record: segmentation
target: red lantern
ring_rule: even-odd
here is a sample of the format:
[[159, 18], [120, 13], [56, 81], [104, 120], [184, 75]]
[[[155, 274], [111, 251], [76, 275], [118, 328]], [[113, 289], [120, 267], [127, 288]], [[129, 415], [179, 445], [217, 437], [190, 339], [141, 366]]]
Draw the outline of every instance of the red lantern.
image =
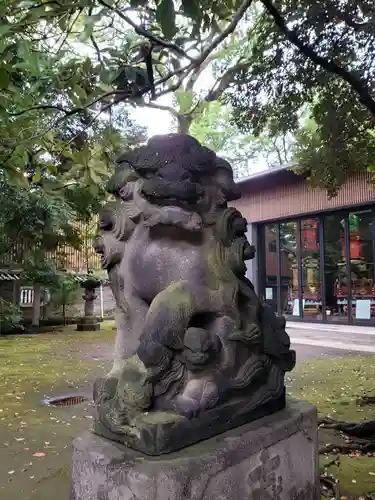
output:
[[314, 251], [318, 250], [317, 235], [317, 221], [314, 219], [311, 219], [304, 221], [303, 226], [304, 227], [303, 232], [303, 250], [308, 251]]
[[357, 240], [350, 242], [350, 258], [356, 260], [362, 259], [363, 258], [362, 253], [362, 246], [361, 241]]

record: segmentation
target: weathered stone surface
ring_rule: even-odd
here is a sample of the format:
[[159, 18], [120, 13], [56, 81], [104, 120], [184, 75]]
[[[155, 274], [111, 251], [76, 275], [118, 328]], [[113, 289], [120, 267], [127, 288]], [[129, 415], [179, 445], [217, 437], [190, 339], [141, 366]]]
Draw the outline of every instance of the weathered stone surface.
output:
[[84, 293], [82, 297], [85, 301], [84, 310], [84, 316], [79, 319], [77, 326], [77, 331], [95, 331], [100, 330], [100, 324], [97, 317], [94, 314], [94, 304], [97, 297], [95, 290], [96, 287], [99, 286], [100, 282], [97, 278], [91, 277], [84, 281], [82, 285], [84, 289]]
[[316, 409], [309, 404], [295, 401], [288, 403], [284, 410], [201, 442], [164, 457], [150, 457], [123, 446], [89, 433], [75, 440], [72, 467], [70, 500], [319, 500], [318, 447]]
[[92, 322], [81, 321], [78, 323], [77, 324], [77, 331], [96, 331], [100, 330], [100, 323], [96, 320]]
[[284, 375], [295, 366], [295, 352], [290, 349], [290, 340], [285, 330], [285, 318], [276, 317], [269, 307], [261, 303], [246, 275], [246, 260], [254, 258], [255, 250], [246, 239], [247, 222], [235, 208], [227, 204], [240, 196], [230, 164], [189, 136], [178, 134], [152, 137], [147, 144], [123, 154], [107, 189], [115, 198], [105, 206], [100, 216], [100, 229], [95, 246], [108, 273], [117, 308], [116, 321], [117, 330], [114, 365], [110, 373], [95, 383], [94, 398], [97, 410], [95, 432], [150, 454], [165, 453], [280, 409], [284, 402]]
[[190, 419], [170, 413], [160, 412], [149, 412], [145, 414], [138, 415], [132, 430], [119, 434], [113, 433], [98, 420], [94, 422], [94, 429], [96, 433], [105, 437], [122, 443], [134, 449], [149, 455], [161, 455], [180, 449], [202, 440], [207, 439], [217, 434], [242, 425], [283, 409], [285, 405], [285, 394], [277, 400], [268, 401], [265, 405], [258, 406], [249, 398], [248, 402], [241, 400], [232, 400], [221, 406], [207, 411], [201, 414], [200, 418]]
[[77, 330], [80, 331], [95, 331], [100, 330], [100, 322], [99, 322], [97, 317], [93, 316], [85, 316], [81, 318], [80, 318], [77, 324]]

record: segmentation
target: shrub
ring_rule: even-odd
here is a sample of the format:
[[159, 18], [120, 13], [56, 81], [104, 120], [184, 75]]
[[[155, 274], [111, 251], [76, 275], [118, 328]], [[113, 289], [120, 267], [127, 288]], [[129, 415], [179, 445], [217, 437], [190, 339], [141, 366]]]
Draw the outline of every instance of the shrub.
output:
[[12, 303], [4, 299], [0, 298], [0, 334], [7, 334], [16, 329], [21, 327], [22, 315], [20, 308]]

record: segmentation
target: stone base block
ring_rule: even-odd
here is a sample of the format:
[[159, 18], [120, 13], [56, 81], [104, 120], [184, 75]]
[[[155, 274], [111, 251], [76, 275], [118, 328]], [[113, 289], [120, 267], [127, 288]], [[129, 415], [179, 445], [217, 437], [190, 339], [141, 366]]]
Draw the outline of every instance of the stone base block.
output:
[[85, 318], [85, 317], [80, 319], [80, 320], [77, 324], [77, 331], [96, 331], [100, 330], [100, 324], [97, 318], [89, 318], [91, 317]]
[[236, 428], [281, 410], [286, 406], [285, 391], [282, 396], [265, 404], [254, 407], [254, 401], [251, 397], [229, 401], [224, 404], [201, 413], [197, 418], [189, 419], [175, 413], [155, 412], [143, 413], [136, 418], [130, 432], [117, 434], [111, 431], [98, 420], [94, 421], [93, 431], [97, 434], [112, 441], [117, 441], [126, 446], [151, 456], [157, 456], [170, 453], [225, 432], [232, 428]]
[[74, 441], [70, 491], [70, 500], [320, 500], [319, 485], [317, 418], [316, 410], [311, 404], [290, 400], [284, 410], [221, 434], [173, 453], [159, 457], [151, 457], [88, 432]]

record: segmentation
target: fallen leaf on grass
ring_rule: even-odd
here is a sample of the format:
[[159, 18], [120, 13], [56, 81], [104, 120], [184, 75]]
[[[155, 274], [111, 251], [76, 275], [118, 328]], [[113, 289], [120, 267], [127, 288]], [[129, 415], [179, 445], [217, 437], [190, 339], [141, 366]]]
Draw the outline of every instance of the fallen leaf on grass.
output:
[[37, 458], [41, 457], [45, 457], [46, 455], [45, 453], [41, 452], [37, 452], [32, 455], [35, 457], [39, 457]]

